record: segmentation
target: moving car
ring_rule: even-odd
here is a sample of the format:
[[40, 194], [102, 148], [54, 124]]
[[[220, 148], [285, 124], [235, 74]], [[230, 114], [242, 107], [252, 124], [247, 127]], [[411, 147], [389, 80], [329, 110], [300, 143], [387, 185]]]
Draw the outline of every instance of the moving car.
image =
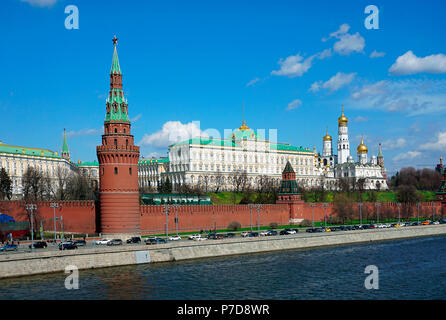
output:
[[68, 242], [61, 242], [59, 245], [59, 250], [71, 250], [79, 248], [71, 241], [66, 241]]
[[73, 243], [78, 246], [86, 246], [86, 241], [84, 240], [75, 240]]
[[208, 234], [207, 238], [210, 239], [215, 239], [215, 240], [219, 239], [223, 239], [224, 237], [224, 235], [222, 234], [215, 233], [212, 233]]
[[153, 245], [157, 244], [166, 243], [166, 240], [162, 238], [156, 237], [152, 238], [148, 238], [143, 241], [148, 245]]
[[135, 243], [139, 243], [141, 242], [141, 238], [139, 237], [133, 237], [131, 238], [126, 240], [127, 245], [128, 244]]
[[97, 243], [95, 244], [100, 245], [105, 245], [111, 240], [107, 239], [102, 239], [95, 242]]
[[4, 252], [7, 251], [17, 251], [18, 249], [18, 245], [14, 244], [8, 244], [4, 245], [4, 246], [0, 248], [0, 251]]
[[107, 242], [107, 246], [118, 245], [122, 245], [123, 243], [121, 239], [113, 239]]
[[199, 238], [202, 236], [199, 234], [192, 234], [194, 235], [189, 235], [188, 238], [190, 240], [194, 240], [195, 238]]
[[[37, 241], [39, 242], [34, 242], [34, 248], [45, 248], [47, 247], [47, 243], [44, 241]], [[32, 244], [30, 244], [29, 246], [30, 250], [32, 248]]]
[[169, 235], [168, 240], [172, 241], [176, 241], [181, 240], [181, 237], [178, 235], [173, 235], [175, 236], [170, 236]]

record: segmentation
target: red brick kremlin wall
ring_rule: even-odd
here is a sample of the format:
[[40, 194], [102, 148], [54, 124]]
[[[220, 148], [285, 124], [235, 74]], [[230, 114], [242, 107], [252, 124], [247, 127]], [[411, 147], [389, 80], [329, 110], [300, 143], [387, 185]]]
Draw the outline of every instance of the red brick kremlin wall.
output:
[[[180, 232], [206, 230], [213, 229], [215, 224], [218, 229], [224, 229], [233, 221], [237, 221], [244, 227], [249, 227], [251, 223], [250, 209], [248, 205], [184, 205], [178, 207], [178, 228]], [[60, 208], [56, 208], [56, 216], [63, 216], [64, 232], [87, 233], [91, 234], [96, 231], [97, 225], [96, 209], [94, 201], [59, 201]], [[263, 205], [260, 214], [260, 226], [267, 226], [273, 222], [282, 225], [290, 224], [290, 219], [306, 219], [312, 221], [312, 208], [310, 203], [301, 202], [296, 204], [271, 204]], [[140, 218], [141, 234], [147, 234], [164, 233], [166, 229], [166, 216], [163, 211], [163, 205], [148, 205], [140, 207]], [[18, 221], [26, 221], [25, 203], [20, 201], [0, 201], [0, 212], [11, 216]], [[44, 219], [44, 230], [53, 231], [53, 210], [50, 206], [50, 202], [38, 202], [38, 219], [40, 227], [40, 219]], [[441, 207], [441, 202], [428, 202], [420, 204], [420, 217], [429, 217], [433, 214], [446, 216], [445, 209]], [[396, 203], [381, 203], [379, 210], [380, 222], [387, 217], [398, 217], [398, 207]], [[362, 214], [363, 219], [369, 219], [376, 220], [377, 209], [374, 203], [363, 203]], [[400, 209], [402, 218], [417, 217], [417, 205], [407, 206], [402, 205]], [[325, 216], [325, 209], [322, 203], [315, 203], [313, 211], [315, 221], [323, 221]], [[175, 232], [175, 208], [171, 206], [171, 210], [168, 219], [169, 232]], [[252, 211], [252, 223], [256, 229], [258, 219], [257, 210], [253, 206]], [[335, 214], [333, 204], [329, 203], [327, 207], [327, 216]], [[353, 204], [357, 220], [359, 218], [359, 205]], [[56, 229], [60, 230], [59, 222]]]
[[[58, 203], [59, 207], [55, 209], [55, 216], [63, 216], [63, 226], [64, 232], [83, 233], [87, 233], [92, 234], [96, 232], [96, 210], [94, 201], [57, 201], [53, 202], [36, 202], [37, 210], [32, 213], [37, 215], [38, 229], [40, 228], [40, 221], [43, 221], [44, 231], [54, 231], [54, 222], [53, 218], [54, 214], [53, 208], [49, 207], [51, 203]], [[0, 201], [0, 213], [3, 213], [13, 217], [17, 222], [22, 221], [28, 221], [28, 217], [25, 208], [26, 203], [22, 201]], [[60, 221], [56, 221], [56, 225], [57, 231], [60, 232], [61, 228]]]

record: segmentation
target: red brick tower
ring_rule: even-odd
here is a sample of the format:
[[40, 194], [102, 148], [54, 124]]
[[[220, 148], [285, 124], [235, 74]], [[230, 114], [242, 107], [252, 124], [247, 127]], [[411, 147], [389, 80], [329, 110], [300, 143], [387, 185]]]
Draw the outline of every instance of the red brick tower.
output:
[[299, 191], [298, 186], [296, 180], [296, 174], [289, 161], [287, 161], [286, 165], [282, 173], [282, 179], [281, 184], [278, 195], [277, 204], [289, 204], [289, 223], [294, 224], [298, 223], [305, 219], [304, 214], [304, 202], [301, 198], [303, 197]]
[[128, 115], [128, 105], [122, 89], [122, 77], [117, 52], [117, 38], [113, 37], [114, 51], [110, 79], [110, 92], [106, 104], [106, 115], [104, 123], [104, 133], [102, 137], [102, 145], [97, 147], [100, 175], [100, 217], [102, 233], [110, 235], [136, 235], [140, 233], [140, 214], [137, 165], [139, 158], [139, 147], [134, 145], [134, 139], [131, 133], [131, 125]]

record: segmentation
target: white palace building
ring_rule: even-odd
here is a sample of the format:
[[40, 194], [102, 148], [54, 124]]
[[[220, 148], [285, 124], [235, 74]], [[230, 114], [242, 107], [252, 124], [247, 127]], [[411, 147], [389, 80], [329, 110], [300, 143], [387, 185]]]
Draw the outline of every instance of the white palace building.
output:
[[288, 160], [296, 171], [296, 178], [299, 185], [305, 187], [323, 186], [328, 189], [336, 189], [339, 178], [348, 178], [363, 179], [363, 189], [388, 189], [381, 147], [378, 158], [374, 156], [368, 161], [367, 156], [368, 150], [363, 141], [357, 148], [358, 161], [356, 163], [350, 153], [350, 147], [348, 135], [348, 121], [342, 109], [342, 114], [338, 121], [338, 132], [337, 155], [333, 153], [332, 139], [328, 132], [323, 138], [323, 153], [319, 154], [309, 148], [297, 147], [284, 143], [274, 143], [262, 137], [246, 125], [244, 119], [242, 126], [223, 139], [198, 137], [186, 140], [169, 146], [168, 158], [160, 161], [140, 160], [139, 165], [139, 179], [140, 187], [155, 187], [168, 176], [175, 189], [182, 184], [202, 187], [211, 190], [218, 186], [223, 190], [233, 190], [235, 186], [235, 180], [244, 174], [248, 186], [256, 188], [263, 177], [268, 177], [275, 184], [279, 186], [282, 172]]

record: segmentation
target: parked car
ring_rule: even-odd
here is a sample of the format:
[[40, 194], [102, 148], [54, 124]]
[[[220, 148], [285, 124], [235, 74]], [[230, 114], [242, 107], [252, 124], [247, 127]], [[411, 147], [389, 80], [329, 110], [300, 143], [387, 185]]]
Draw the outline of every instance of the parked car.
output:
[[397, 228], [401, 227], [401, 225], [397, 223], [393, 223], [392, 225], [391, 223], [391, 226]]
[[181, 237], [179, 235], [175, 235], [173, 236], [169, 236], [168, 239], [170, 241], [176, 241], [181, 240]]
[[231, 238], [235, 237], [235, 233], [226, 233], [224, 236], [227, 238]]
[[[34, 246], [33, 247], [36, 248], [45, 248], [47, 247], [47, 243], [44, 241], [37, 241], [39, 242], [34, 242]], [[31, 250], [32, 246], [32, 244], [30, 244], [29, 247]]]
[[250, 232], [247, 237], [258, 237], [259, 235], [259, 233], [255, 232]]
[[107, 242], [107, 246], [120, 245], [124, 244], [123, 243], [121, 239], [113, 239]]
[[299, 231], [296, 229], [284, 229], [280, 231], [280, 235], [286, 235], [295, 234]]
[[141, 238], [139, 237], [133, 237], [131, 238], [126, 240], [127, 245], [128, 244], [135, 243], [139, 243], [141, 242]]
[[306, 231], [308, 233], [312, 233], [316, 232], [315, 229], [317, 228], [307, 228]]
[[245, 231], [241, 233], [241, 237], [248, 237], [249, 233], [250, 232]]
[[84, 240], [74, 240], [76, 241], [72, 242], [78, 246], [86, 246], [86, 241]]
[[410, 226], [419, 226], [420, 224], [420, 223], [416, 221], [411, 223], [410, 222]]
[[278, 234], [278, 232], [274, 230], [268, 230], [267, 232], [267, 236], [274, 236]]
[[198, 238], [202, 236], [199, 234], [192, 234], [194, 235], [189, 235], [188, 238], [190, 240], [195, 240], [193, 239]]
[[76, 244], [75, 245], [72, 241], [69, 241], [65, 242], [61, 242], [59, 245], [59, 250], [71, 250], [76, 249], [78, 248]]
[[215, 239], [213, 240], [222, 239], [224, 238], [224, 235], [222, 234], [215, 233], [212, 233], [208, 234], [207, 238], [210, 239]]
[[324, 232], [322, 228], [316, 228], [315, 227], [314, 232]]
[[17, 251], [18, 249], [18, 245], [14, 244], [5, 244], [4, 246], [0, 248], [0, 251], [4, 252], [9, 251]]
[[437, 225], [441, 223], [438, 221], [433, 221], [432, 223], [433, 225]]
[[441, 224], [445, 224], [446, 223], [446, 219], [442, 219], [438, 222]]
[[331, 232], [331, 228], [327, 227], [325, 228], [323, 228], [323, 232]]
[[197, 241], [203, 241], [209, 239], [207, 237], [203, 237], [199, 236], [200, 237], [196, 237], [192, 240]]
[[147, 245], [152, 245], [157, 244], [166, 243], [166, 240], [162, 238], [156, 237], [152, 238], [148, 238], [144, 240]]
[[95, 242], [97, 243], [95, 244], [100, 245], [105, 245], [111, 240], [107, 239], [102, 239]]
[[421, 222], [421, 225], [429, 225], [430, 223], [430, 221], [428, 220]]
[[268, 235], [268, 231], [264, 230], [265, 231], [261, 231], [259, 235], [262, 236], [267, 236]]

